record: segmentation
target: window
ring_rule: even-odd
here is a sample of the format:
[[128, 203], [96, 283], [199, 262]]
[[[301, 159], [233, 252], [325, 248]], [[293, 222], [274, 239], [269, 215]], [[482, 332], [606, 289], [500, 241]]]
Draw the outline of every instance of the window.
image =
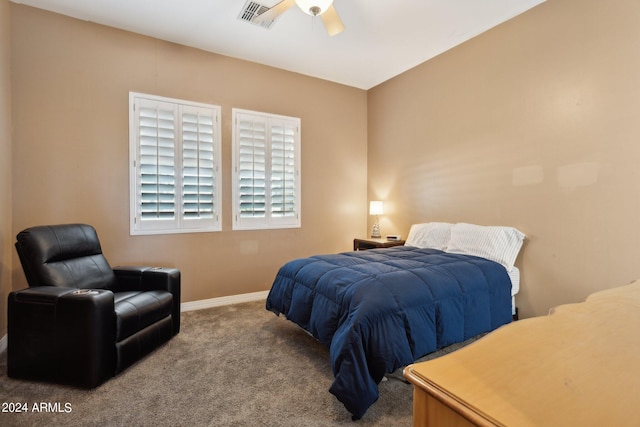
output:
[[221, 231], [220, 210], [221, 177], [220, 172], [220, 106], [215, 106], [130, 92], [130, 200], [131, 206], [130, 231], [131, 235], [216, 231]]
[[233, 199], [233, 229], [238, 230], [300, 227], [301, 222], [300, 213], [300, 119], [237, 109], [233, 109], [233, 158], [234, 172]]

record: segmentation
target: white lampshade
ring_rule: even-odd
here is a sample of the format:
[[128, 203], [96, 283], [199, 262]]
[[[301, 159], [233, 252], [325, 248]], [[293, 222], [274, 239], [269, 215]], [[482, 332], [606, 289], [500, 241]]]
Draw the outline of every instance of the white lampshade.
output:
[[383, 213], [383, 202], [381, 201], [370, 201], [370, 205], [369, 214], [372, 215], [382, 215]]
[[321, 15], [323, 13], [333, 4], [333, 0], [295, 0], [297, 5], [299, 6], [301, 10], [310, 15], [315, 16]]

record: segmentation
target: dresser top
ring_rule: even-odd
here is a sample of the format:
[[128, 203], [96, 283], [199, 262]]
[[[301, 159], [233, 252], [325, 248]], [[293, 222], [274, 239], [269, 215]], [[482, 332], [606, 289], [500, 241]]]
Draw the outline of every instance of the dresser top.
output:
[[410, 381], [453, 409], [482, 425], [533, 426], [639, 426], [640, 420], [637, 405], [640, 392], [640, 281], [629, 285], [592, 294], [585, 302], [557, 307], [550, 315], [518, 321], [500, 328], [470, 345], [444, 357], [412, 365], [405, 369], [405, 375]]

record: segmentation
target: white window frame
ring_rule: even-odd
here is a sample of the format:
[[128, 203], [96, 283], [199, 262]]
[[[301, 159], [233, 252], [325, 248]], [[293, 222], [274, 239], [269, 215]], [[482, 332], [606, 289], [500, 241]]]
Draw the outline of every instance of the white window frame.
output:
[[[202, 232], [214, 232], [222, 230], [221, 213], [221, 194], [222, 188], [221, 165], [221, 127], [220, 122], [221, 110], [220, 106], [133, 92], [129, 92], [129, 142], [130, 164], [130, 235], [166, 234]], [[172, 110], [173, 128], [165, 141], [172, 141], [174, 148], [166, 148], [168, 155], [173, 150], [173, 190], [168, 192], [169, 197], [174, 196], [173, 208], [168, 211], [172, 218], [143, 218], [142, 200], [141, 143], [140, 121], [141, 105]], [[207, 198], [205, 204], [209, 201], [213, 204], [212, 209], [199, 207], [200, 199], [196, 205], [196, 210], [186, 214], [187, 206], [190, 202], [187, 193], [194, 194], [182, 187], [195, 177], [198, 187], [201, 179], [212, 180], [212, 194], [205, 192], [201, 194]], [[185, 169], [195, 161], [198, 165], [195, 175]], [[198, 117], [196, 125], [186, 120], [185, 114]], [[207, 164], [201, 176], [199, 167], [201, 160]], [[189, 126], [199, 128], [203, 125], [203, 131], [192, 132]], [[195, 151], [189, 148], [195, 143], [198, 147]], [[193, 139], [184, 138], [188, 133]], [[206, 125], [199, 122], [202, 117]], [[159, 148], [159, 137], [155, 137]], [[207, 148], [200, 149], [200, 144]], [[198, 200], [201, 193], [197, 192]], [[188, 150], [190, 155], [184, 155]]]
[[[232, 215], [233, 221], [232, 230], [246, 230], [296, 228], [301, 228], [301, 144], [300, 140], [301, 128], [301, 122], [300, 118], [284, 116], [273, 114], [233, 108], [232, 113], [232, 147], [233, 181], [232, 188], [233, 210]], [[241, 204], [241, 181], [240, 171], [243, 166], [241, 167], [241, 122], [250, 122], [264, 125], [265, 157], [264, 171], [265, 175], [265, 203], [264, 216], [257, 215], [253, 216], [242, 213]], [[276, 190], [268, 191], [277, 181], [272, 163], [272, 143], [274, 142], [272, 132], [279, 127], [294, 134], [287, 133], [287, 145], [293, 149], [293, 157], [286, 160], [289, 164], [292, 160], [294, 164], [286, 169], [294, 169], [293, 175], [287, 174], [287, 183], [293, 187], [293, 208], [285, 208], [285, 214], [280, 214], [271, 207]], [[248, 139], [244, 137], [245, 147]]]

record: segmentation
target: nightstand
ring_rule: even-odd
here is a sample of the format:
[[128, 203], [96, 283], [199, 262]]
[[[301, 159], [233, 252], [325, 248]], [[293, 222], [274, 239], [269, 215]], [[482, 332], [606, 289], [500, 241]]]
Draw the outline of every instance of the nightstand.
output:
[[373, 238], [361, 239], [355, 238], [353, 243], [354, 251], [371, 249], [378, 248], [387, 248], [396, 246], [400, 246], [404, 245], [405, 241], [403, 240], [388, 240], [384, 238]]

